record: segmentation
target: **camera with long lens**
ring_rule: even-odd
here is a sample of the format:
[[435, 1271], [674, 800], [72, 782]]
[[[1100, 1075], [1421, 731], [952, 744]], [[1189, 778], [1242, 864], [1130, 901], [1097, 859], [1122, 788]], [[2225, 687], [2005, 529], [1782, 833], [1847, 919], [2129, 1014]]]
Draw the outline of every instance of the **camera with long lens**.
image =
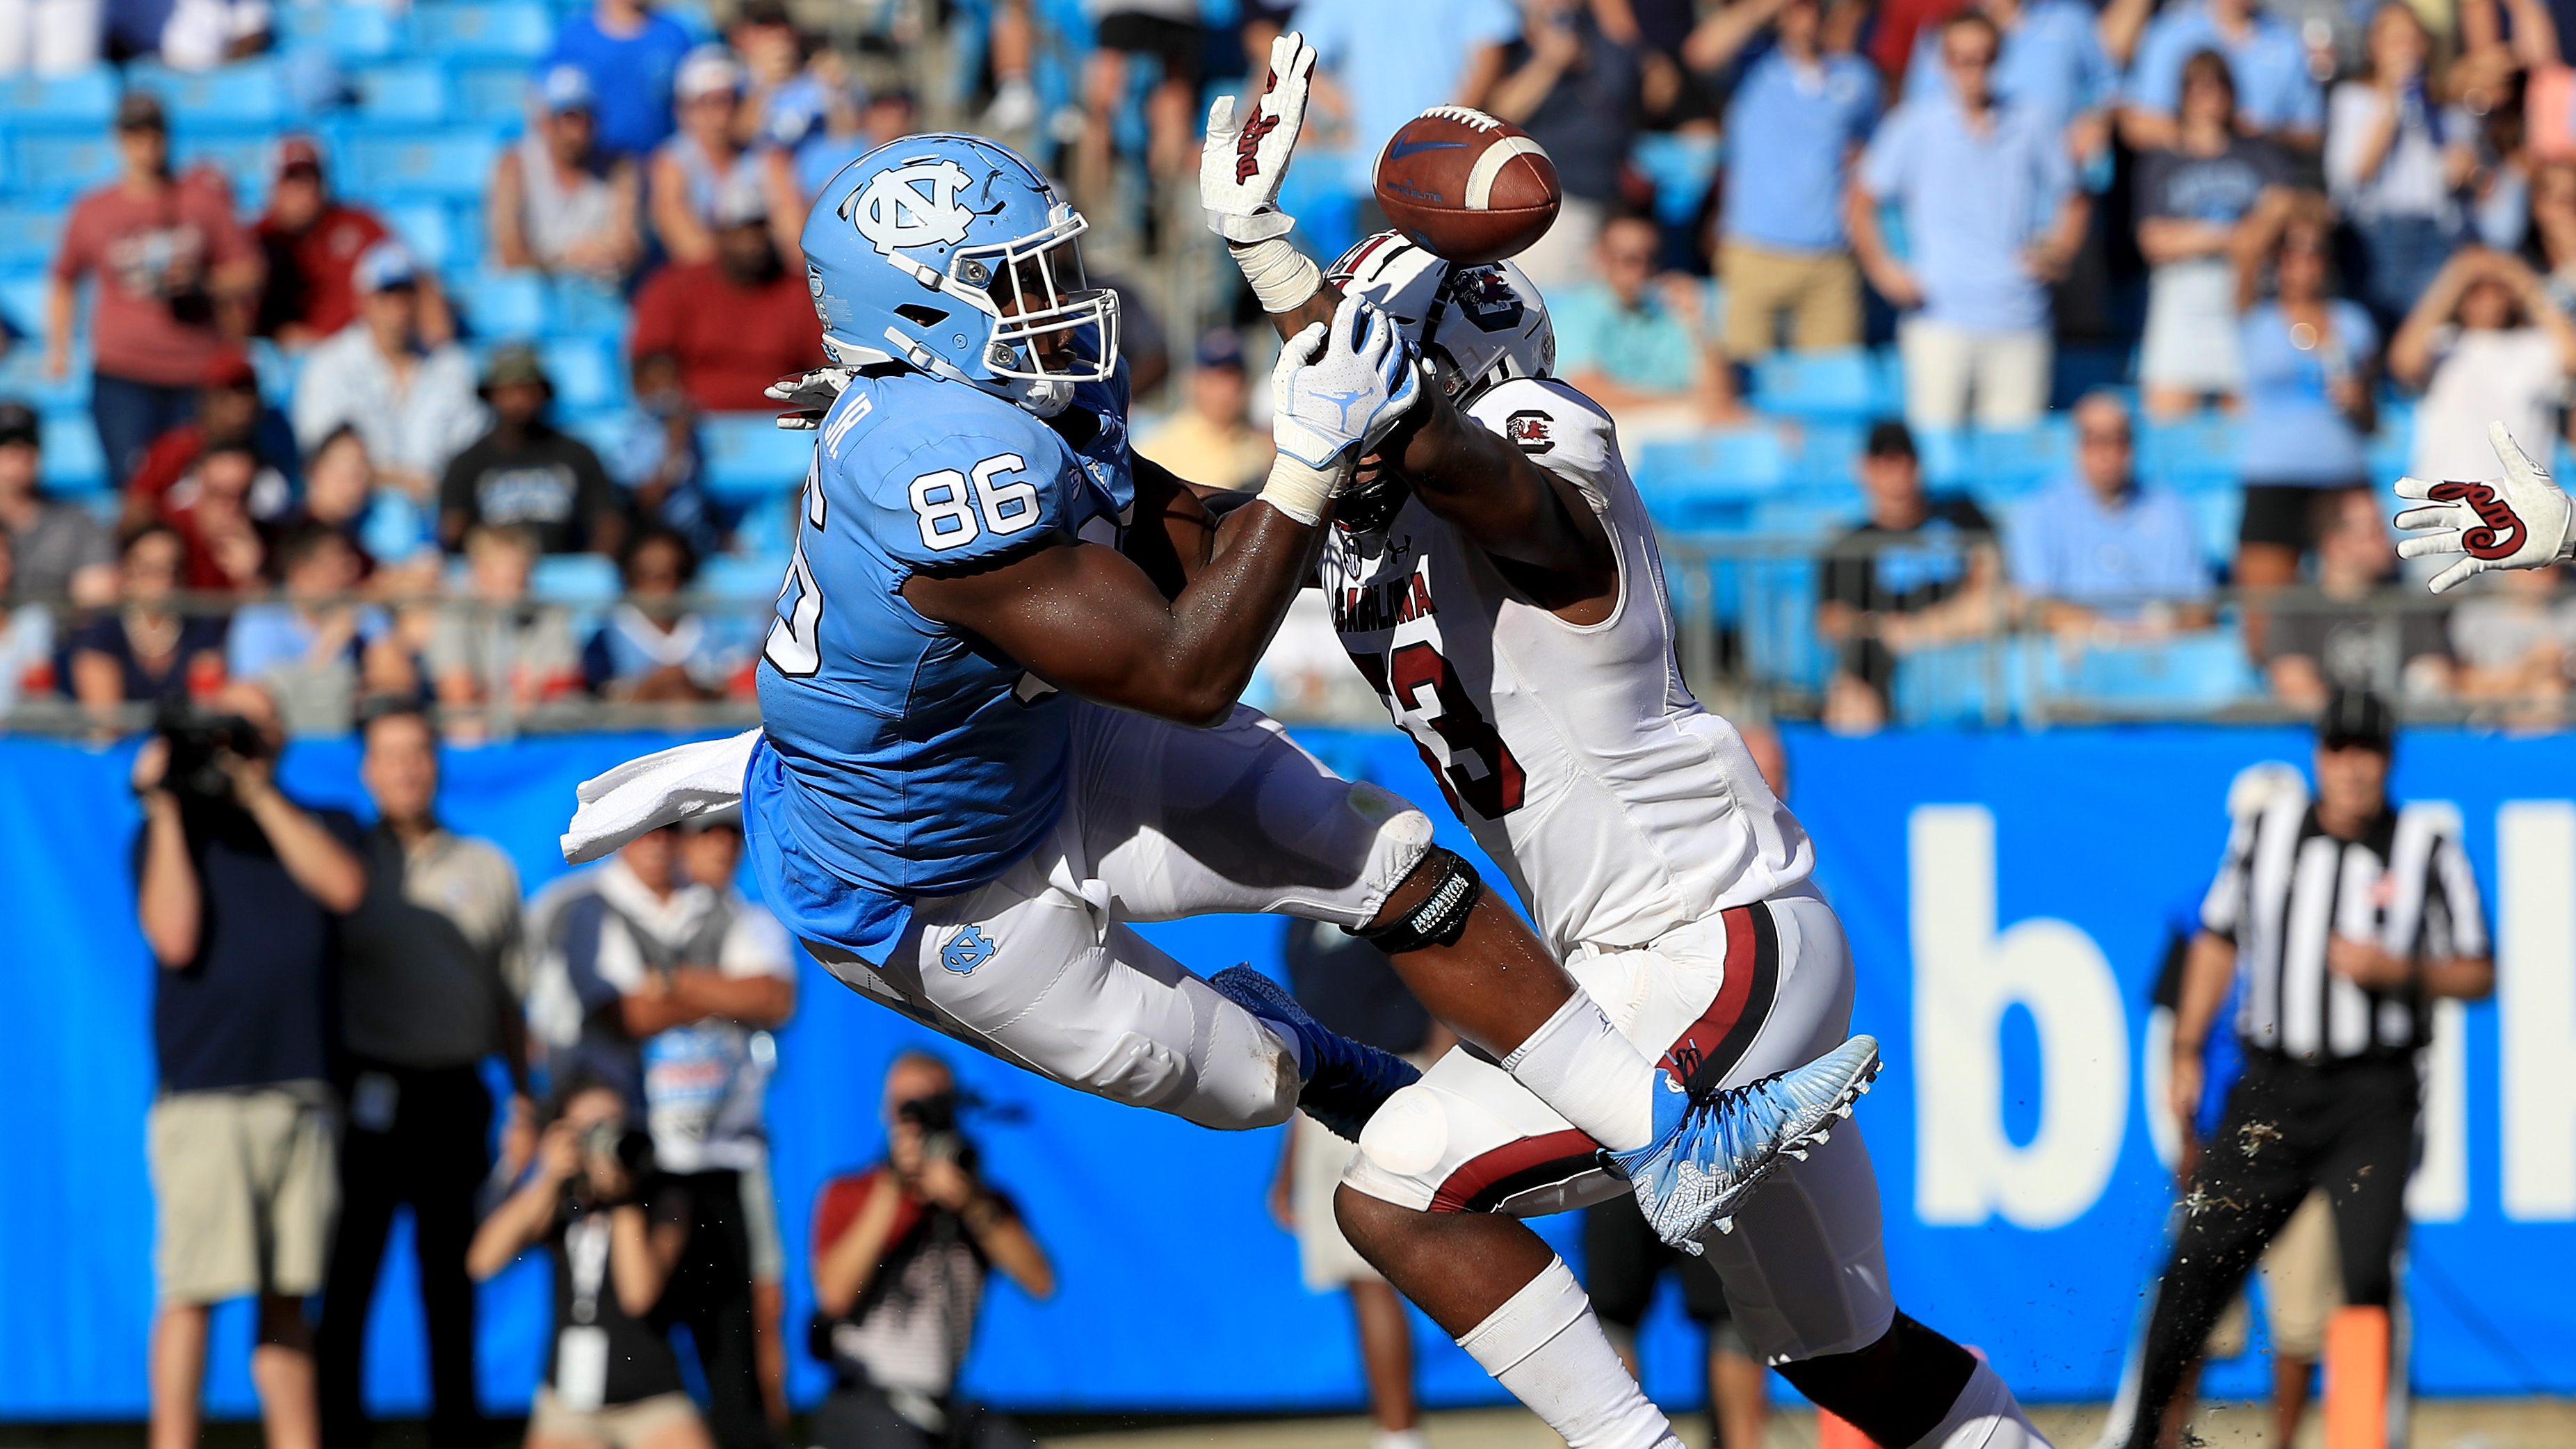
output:
[[608, 1118], [593, 1123], [583, 1134], [582, 1149], [585, 1163], [603, 1157], [615, 1161], [631, 1187], [651, 1173], [654, 1167], [654, 1153], [650, 1133], [617, 1118]]
[[894, 1109], [897, 1120], [915, 1126], [921, 1134], [921, 1149], [925, 1161], [951, 1161], [970, 1174], [976, 1170], [978, 1155], [973, 1143], [961, 1132], [959, 1124], [961, 1111], [966, 1104], [957, 1092], [949, 1091], [899, 1102]]
[[242, 716], [204, 713], [181, 707], [163, 711], [156, 728], [169, 750], [163, 780], [177, 794], [208, 800], [228, 799], [232, 793], [232, 781], [220, 759], [226, 753], [249, 761], [263, 758], [269, 753], [267, 738], [257, 725]]

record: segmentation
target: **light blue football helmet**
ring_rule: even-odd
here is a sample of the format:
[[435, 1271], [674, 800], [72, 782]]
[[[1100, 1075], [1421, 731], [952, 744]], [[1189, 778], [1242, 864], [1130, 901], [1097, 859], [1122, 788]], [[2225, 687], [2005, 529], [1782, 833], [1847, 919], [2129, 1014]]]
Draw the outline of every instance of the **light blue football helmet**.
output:
[[810, 287], [828, 350], [846, 367], [895, 361], [1008, 398], [1041, 417], [1062, 410], [1077, 383], [1109, 379], [1118, 357], [1118, 297], [1087, 285], [1076, 241], [1088, 224], [1029, 164], [1004, 146], [963, 134], [923, 134], [891, 141], [850, 162], [825, 183], [801, 236]]

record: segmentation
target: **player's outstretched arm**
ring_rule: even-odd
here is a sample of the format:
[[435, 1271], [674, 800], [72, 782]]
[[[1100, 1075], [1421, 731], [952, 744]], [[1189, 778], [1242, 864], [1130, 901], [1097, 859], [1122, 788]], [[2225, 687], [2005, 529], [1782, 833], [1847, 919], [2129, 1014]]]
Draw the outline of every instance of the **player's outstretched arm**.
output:
[[1492, 556], [1547, 572], [1570, 598], [1591, 598], [1616, 588], [1617, 563], [1603, 523], [1573, 482], [1535, 464], [1520, 448], [1457, 410], [1445, 397], [1435, 396], [1417, 411], [1420, 421], [1401, 433], [1400, 465], [1413, 484], [1415, 496]]
[[2480, 482], [2401, 478], [2395, 486], [2399, 497], [2422, 505], [2397, 513], [2394, 526], [2412, 535], [2399, 540], [2396, 551], [2405, 558], [2463, 555], [2428, 583], [2433, 593], [2445, 592], [2478, 573], [2499, 569], [2536, 569], [2570, 555], [2571, 517], [2576, 515], [2566, 494], [2523, 452], [2502, 422], [2491, 422], [2488, 436], [2504, 470], [2503, 478]]
[[1310, 323], [1328, 321], [1339, 299], [1322, 286], [1319, 268], [1287, 240], [1295, 220], [1279, 207], [1278, 195], [1302, 127], [1317, 53], [1299, 31], [1287, 31], [1274, 40], [1263, 90], [1242, 106], [1234, 96], [1221, 97], [1211, 104], [1203, 145], [1200, 190], [1209, 229], [1225, 240], [1245, 279], [1284, 337], [1294, 336]]
[[1274, 431], [1280, 455], [1257, 503], [1238, 510], [1219, 529], [1205, 565], [1169, 600], [1137, 563], [1112, 548], [1064, 541], [994, 566], [951, 573], [916, 572], [903, 586], [904, 597], [924, 616], [978, 634], [1051, 683], [1086, 697], [1185, 723], [1215, 724], [1230, 711], [1316, 558], [1322, 518], [1360, 450], [1384, 434], [1420, 396], [1420, 383], [1392, 319], [1360, 303], [1342, 307], [1332, 328], [1313, 327], [1286, 345], [1274, 377]]

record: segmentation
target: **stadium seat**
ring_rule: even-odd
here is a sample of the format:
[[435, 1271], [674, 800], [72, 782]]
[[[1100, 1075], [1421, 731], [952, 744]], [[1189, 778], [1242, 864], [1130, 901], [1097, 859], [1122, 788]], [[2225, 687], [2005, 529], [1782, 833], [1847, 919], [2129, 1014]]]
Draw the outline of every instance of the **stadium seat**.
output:
[[1978, 639], [1926, 648], [1907, 654], [1899, 663], [1891, 691], [1894, 718], [1908, 725], [1975, 725], [2021, 718], [2028, 693], [2029, 675], [2010, 642]]
[[2188, 491], [2217, 484], [2233, 485], [2237, 480], [2238, 432], [2234, 419], [2207, 413], [2199, 417], [2175, 421], [2144, 423], [2138, 434], [2138, 469], [2146, 478]]
[[353, 77], [360, 113], [373, 120], [430, 125], [446, 122], [451, 108], [451, 90], [446, 70], [435, 62], [421, 61], [367, 67]]
[[276, 59], [253, 58], [233, 62], [211, 71], [178, 71], [150, 62], [135, 62], [127, 68], [127, 86], [159, 95], [169, 109], [175, 129], [209, 125], [240, 127], [273, 126], [290, 115], [289, 91]]
[[[0, 277], [0, 313], [16, 333], [31, 340], [42, 336], [45, 325], [49, 284], [47, 275], [39, 266], [16, 271]], [[86, 315], [76, 310], [76, 316]]]
[[465, 120], [488, 123], [521, 121], [526, 117], [531, 89], [529, 70], [524, 63], [502, 66], [472, 65], [447, 68], [455, 91], [457, 116]]
[[1691, 439], [1646, 444], [1635, 449], [1639, 487], [1651, 514], [1660, 525], [1683, 531], [1740, 531], [1745, 527], [1754, 501], [1789, 484], [1789, 455], [1776, 428], [1759, 426], [1711, 432]]
[[291, 42], [321, 50], [342, 61], [366, 61], [390, 56], [403, 46], [404, 32], [401, 16], [381, 5], [358, 3], [298, 3], [280, 7], [284, 31]]
[[391, 200], [408, 199], [472, 200], [481, 198], [488, 184], [498, 145], [487, 135], [451, 132], [354, 136], [348, 144], [343, 169], [350, 191]]
[[1939, 491], [1968, 491], [1976, 482], [1976, 455], [1974, 435], [1963, 430], [1919, 429], [1913, 435], [1918, 451], [1924, 481], [1929, 488]]
[[542, 344], [539, 355], [553, 388], [558, 406], [577, 410], [609, 407], [623, 402], [625, 397], [624, 374], [611, 348], [588, 339], [555, 339]]
[[2071, 420], [2059, 414], [2030, 429], [1976, 433], [1973, 437], [1971, 491], [1983, 503], [2005, 503], [2030, 495], [2073, 466], [2073, 438]]
[[48, 263], [55, 252], [65, 218], [64, 207], [0, 206], [0, 267], [12, 268], [38, 266]]
[[695, 591], [714, 597], [749, 601], [775, 597], [783, 588], [783, 559], [727, 554], [704, 560], [695, 583]]
[[2206, 558], [2215, 564], [2224, 564], [2234, 557], [2243, 507], [2242, 491], [2234, 488], [2205, 488], [2183, 494], [2194, 521], [2196, 537]]
[[1764, 410], [1804, 418], [1867, 421], [1899, 410], [1886, 370], [1871, 353], [1860, 348], [1823, 352], [1777, 352], [1761, 359], [1754, 366], [1754, 402]]
[[459, 278], [451, 291], [471, 336], [486, 340], [531, 338], [547, 331], [546, 287], [543, 278], [533, 273], [481, 272]]
[[45, 374], [42, 347], [29, 340], [0, 355], [0, 397], [16, 398], [47, 412], [87, 407], [90, 385], [91, 359], [84, 345], [75, 347], [67, 374], [59, 380]]
[[395, 235], [420, 259], [443, 274], [457, 270], [471, 262], [470, 253], [462, 251], [453, 233], [448, 208], [433, 202], [409, 202], [383, 208], [382, 218]]
[[0, 112], [15, 129], [103, 130], [111, 121], [120, 90], [116, 72], [103, 66], [73, 75], [52, 77], [21, 74], [0, 78]]
[[106, 461], [91, 414], [86, 409], [61, 409], [45, 412], [41, 420], [42, 482], [46, 490], [59, 496], [76, 497], [96, 493], [108, 487]]
[[705, 482], [710, 493], [728, 501], [748, 501], [779, 497], [791, 492], [802, 482], [813, 456], [814, 434], [778, 430], [770, 413], [714, 414], [703, 419], [697, 430], [705, 466]]
[[458, 59], [477, 58], [534, 60], [544, 55], [552, 44], [556, 22], [543, 6], [535, 4], [435, 4], [420, 5], [411, 12], [417, 50], [425, 54]]
[[1705, 200], [1723, 154], [1723, 144], [1715, 134], [1682, 132], [1648, 132], [1637, 135], [1629, 158], [1635, 170], [1654, 186], [1654, 214], [1665, 226], [1688, 226]]
[[2052, 701], [2079, 709], [2124, 713], [2199, 713], [2224, 707], [2261, 691], [2261, 681], [2247, 657], [2241, 634], [2235, 628], [2221, 627], [2179, 636], [2160, 643], [2088, 647], [2069, 661], [2051, 640], [2029, 640], [2042, 687]]
[[548, 330], [557, 334], [593, 337], [616, 341], [622, 339], [630, 319], [630, 309], [622, 292], [615, 288], [583, 277], [566, 275], [551, 279]]
[[81, 134], [21, 133], [11, 141], [11, 170], [22, 195], [64, 200], [113, 181], [119, 173], [119, 160], [112, 135], [104, 131]]
[[530, 595], [543, 602], [574, 605], [595, 605], [614, 602], [624, 592], [615, 562], [602, 555], [589, 553], [545, 555], [538, 560], [530, 578]]
[[263, 209], [273, 176], [276, 145], [270, 134], [227, 130], [211, 132], [183, 127], [172, 139], [173, 166], [182, 171], [201, 166], [211, 166], [222, 174], [232, 190], [236, 208], [250, 216]]

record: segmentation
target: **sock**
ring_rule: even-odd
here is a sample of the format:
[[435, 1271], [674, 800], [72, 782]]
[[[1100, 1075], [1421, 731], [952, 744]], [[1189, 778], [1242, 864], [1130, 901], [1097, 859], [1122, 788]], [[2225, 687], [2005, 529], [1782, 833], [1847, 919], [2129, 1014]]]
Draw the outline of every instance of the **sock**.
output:
[[1564, 1438], [1570, 1449], [1682, 1449], [1668, 1421], [1646, 1398], [1605, 1337], [1588, 1298], [1560, 1257], [1555, 1260], [1458, 1342], [1483, 1368]]
[[2011, 1391], [1991, 1366], [1981, 1359], [1944, 1419], [1909, 1449], [2051, 1449], [2047, 1441], [2024, 1414]]
[[1572, 1125], [1613, 1151], [1632, 1151], [1651, 1142], [1656, 1066], [1616, 1030], [1606, 1015], [1581, 987], [1557, 1012], [1500, 1062], [1505, 1070]]
[[1428, 1438], [1420, 1428], [1397, 1430], [1381, 1429], [1375, 1431], [1372, 1441], [1372, 1449], [1428, 1449]]

